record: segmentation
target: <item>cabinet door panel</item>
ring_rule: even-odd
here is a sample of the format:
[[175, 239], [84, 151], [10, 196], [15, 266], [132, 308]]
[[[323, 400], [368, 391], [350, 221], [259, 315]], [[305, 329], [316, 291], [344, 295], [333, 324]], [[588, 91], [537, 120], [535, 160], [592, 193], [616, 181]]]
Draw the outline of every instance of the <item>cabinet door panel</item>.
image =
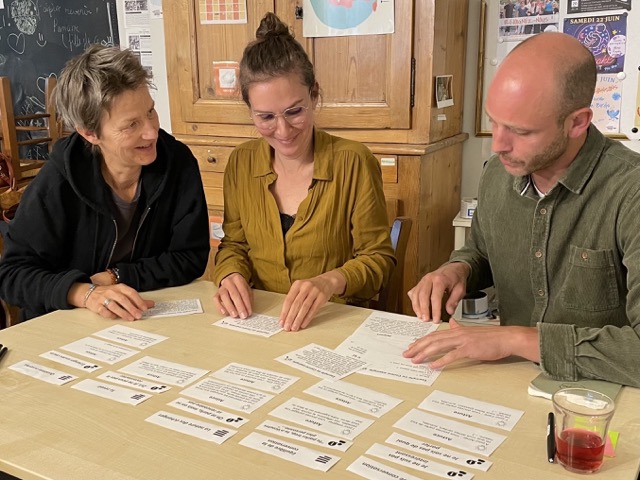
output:
[[[232, 98], [216, 95], [212, 61], [240, 61], [245, 45], [254, 39], [259, 22], [266, 12], [274, 11], [291, 26], [297, 39], [303, 44], [315, 66], [322, 93], [323, 102], [318, 114], [318, 126], [328, 129], [409, 129], [411, 125], [411, 110], [410, 105], [413, 1], [395, 2], [395, 33], [387, 35], [368, 35], [341, 37], [303, 38], [302, 20], [293, 17], [294, 4], [289, 0], [259, 0], [247, 2], [248, 24], [208, 24], [200, 22], [200, 0], [165, 0], [165, 31], [167, 45], [169, 87], [172, 92], [170, 98], [174, 132], [187, 134], [196, 132], [199, 124], [217, 124], [251, 126], [247, 107], [238, 95]], [[254, 136], [255, 132], [251, 128], [239, 127], [238, 135]]]

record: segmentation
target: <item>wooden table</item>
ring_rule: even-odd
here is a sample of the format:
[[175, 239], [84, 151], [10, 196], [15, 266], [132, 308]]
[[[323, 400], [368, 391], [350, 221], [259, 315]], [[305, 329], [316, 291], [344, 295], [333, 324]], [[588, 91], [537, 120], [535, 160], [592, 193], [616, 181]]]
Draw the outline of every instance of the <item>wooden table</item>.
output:
[[[239, 446], [239, 441], [255, 429], [275, 407], [294, 396], [320, 403], [325, 402], [301, 393], [320, 379], [275, 362], [274, 358], [310, 343], [336, 348], [369, 314], [369, 310], [332, 304], [326, 306], [309, 329], [295, 333], [280, 333], [268, 339], [212, 326], [221, 316], [215, 312], [212, 301], [214, 286], [207, 282], [197, 282], [188, 286], [149, 293], [144, 296], [158, 300], [200, 297], [206, 314], [152, 319], [127, 324], [131, 327], [171, 337], [130, 359], [92, 373], [85, 373], [42, 359], [39, 354], [100, 331], [113, 323], [85, 310], [59, 311], [1, 331], [0, 342], [11, 347], [0, 366], [0, 469], [24, 479], [98, 480], [141, 479], [208, 479], [258, 480], [357, 479], [345, 469], [375, 442], [384, 443], [396, 421], [419, 403], [434, 389], [496, 403], [526, 411], [512, 432], [506, 432], [507, 439], [490, 458], [495, 463], [488, 472], [472, 471], [477, 479], [553, 479], [582, 478], [546, 461], [545, 442], [546, 419], [551, 401], [527, 395], [527, 385], [540, 371], [534, 364], [517, 359], [447, 368], [431, 387], [422, 386], [354, 374], [345, 380], [404, 399], [403, 403], [373, 423], [346, 453], [334, 452], [343, 458], [326, 474]], [[180, 395], [177, 387], [133, 407], [71, 389], [70, 385], [54, 386], [7, 369], [9, 365], [26, 359], [84, 377], [95, 377], [109, 368], [116, 370], [145, 354], [215, 372], [232, 361], [300, 376], [300, 381], [248, 416], [251, 420], [221, 446], [146, 423], [145, 418], [162, 409], [173, 411], [165, 405]], [[601, 471], [595, 478], [636, 480], [640, 464], [640, 390], [624, 387], [617, 399], [618, 408], [610, 427], [620, 433], [616, 459], [606, 459]], [[278, 315], [283, 296], [255, 291], [256, 312]], [[420, 472], [407, 468], [407, 473], [420, 477]]]

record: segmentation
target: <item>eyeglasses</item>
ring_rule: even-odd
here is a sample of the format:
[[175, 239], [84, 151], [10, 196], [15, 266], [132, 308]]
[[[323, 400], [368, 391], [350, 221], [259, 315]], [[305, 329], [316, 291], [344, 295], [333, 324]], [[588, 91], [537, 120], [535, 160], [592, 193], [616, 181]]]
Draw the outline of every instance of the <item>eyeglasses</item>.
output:
[[267, 112], [262, 113], [252, 112], [251, 117], [258, 128], [266, 130], [274, 130], [277, 125], [277, 118], [282, 116], [290, 126], [296, 127], [301, 125], [306, 121], [307, 117], [308, 106], [294, 106], [285, 110], [280, 114], [278, 114]]

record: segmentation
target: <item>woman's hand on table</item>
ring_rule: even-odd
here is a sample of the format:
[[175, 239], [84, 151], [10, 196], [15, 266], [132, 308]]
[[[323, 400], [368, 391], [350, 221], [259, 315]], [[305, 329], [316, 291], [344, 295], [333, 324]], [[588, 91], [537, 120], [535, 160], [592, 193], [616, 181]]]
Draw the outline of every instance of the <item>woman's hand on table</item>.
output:
[[285, 299], [279, 321], [282, 328], [286, 331], [296, 331], [306, 328], [314, 318], [319, 308], [326, 304], [333, 295], [340, 295], [344, 293], [346, 286], [346, 279], [342, 274], [336, 271], [332, 271], [309, 279], [295, 281]]
[[139, 320], [146, 311], [154, 306], [155, 302], [152, 300], [144, 300], [136, 290], [124, 284], [100, 286], [95, 284], [77, 283], [71, 287], [68, 296], [68, 300], [70, 304], [78, 307], [84, 307], [106, 318], [115, 319], [121, 319], [129, 321]]
[[232, 273], [222, 280], [217, 292], [214, 296], [214, 302], [221, 314], [237, 318], [247, 319], [252, 313], [253, 293], [246, 279], [240, 273]]

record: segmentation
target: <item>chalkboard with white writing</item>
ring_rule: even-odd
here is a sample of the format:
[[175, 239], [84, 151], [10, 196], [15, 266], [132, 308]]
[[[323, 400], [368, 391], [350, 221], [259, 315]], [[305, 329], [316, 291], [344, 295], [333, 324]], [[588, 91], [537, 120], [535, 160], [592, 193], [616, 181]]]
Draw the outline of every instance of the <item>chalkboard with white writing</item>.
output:
[[[118, 30], [115, 0], [4, 0], [4, 8], [0, 10], [0, 75], [10, 77], [15, 115], [22, 115], [44, 111], [44, 80], [51, 75], [57, 76], [67, 61], [71, 58], [81, 53], [90, 45], [95, 43], [111, 46], [118, 44]], [[26, 158], [46, 158], [46, 147], [36, 146], [23, 153]]]

